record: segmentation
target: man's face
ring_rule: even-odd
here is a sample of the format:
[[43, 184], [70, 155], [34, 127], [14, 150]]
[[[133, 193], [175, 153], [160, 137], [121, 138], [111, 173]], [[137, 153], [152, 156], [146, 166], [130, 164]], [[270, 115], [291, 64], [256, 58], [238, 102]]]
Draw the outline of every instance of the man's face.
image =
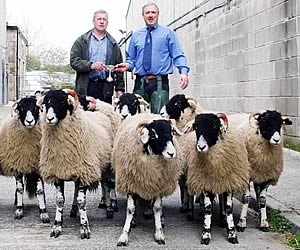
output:
[[154, 6], [148, 6], [144, 8], [144, 10], [143, 14], [144, 20], [147, 26], [153, 27], [154, 26], [157, 24], [159, 15], [157, 8]]
[[97, 13], [94, 18], [93, 22], [95, 30], [99, 32], [102, 32], [106, 30], [108, 23], [108, 18], [106, 14], [102, 13]]

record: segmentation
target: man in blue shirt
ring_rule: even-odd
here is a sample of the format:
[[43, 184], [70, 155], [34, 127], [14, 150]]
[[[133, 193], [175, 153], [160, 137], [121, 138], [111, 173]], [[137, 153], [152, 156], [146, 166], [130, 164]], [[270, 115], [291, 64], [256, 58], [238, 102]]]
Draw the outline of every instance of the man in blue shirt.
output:
[[133, 34], [128, 48], [126, 62], [116, 65], [116, 69], [122, 72], [127, 71], [133, 71], [136, 76], [134, 89], [133, 92], [142, 95], [151, 105], [151, 113], [159, 113], [162, 106], [166, 104], [169, 99], [169, 85], [168, 74], [173, 74], [173, 66], [178, 68], [180, 75], [180, 88], [185, 89], [188, 85], [188, 75], [189, 69], [186, 58], [179, 44], [174, 31], [169, 28], [162, 26], [158, 24], [159, 12], [158, 6], [154, 3], [148, 3], [142, 7], [142, 13], [146, 26], [142, 29], [137, 31]]
[[70, 56], [70, 64], [75, 71], [76, 69], [76, 91], [79, 95], [84, 96], [88, 95], [106, 102], [111, 104], [114, 89], [118, 97], [124, 92], [124, 80], [123, 73], [119, 72], [116, 74], [112, 82], [108, 81], [108, 73], [105, 69], [105, 65], [115, 65], [120, 63], [123, 61], [121, 51], [119, 45], [115, 40], [106, 30], [108, 23], [108, 15], [106, 11], [102, 10], [99, 10], [94, 13], [93, 22], [94, 28], [81, 36], [75, 41], [71, 49]]

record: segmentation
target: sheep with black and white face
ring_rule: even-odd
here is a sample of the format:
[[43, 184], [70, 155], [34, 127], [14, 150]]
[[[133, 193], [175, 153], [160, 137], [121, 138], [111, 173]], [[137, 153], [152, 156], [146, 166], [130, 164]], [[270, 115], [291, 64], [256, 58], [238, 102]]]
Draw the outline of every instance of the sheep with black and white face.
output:
[[12, 110], [13, 116], [6, 119], [2, 122], [0, 130], [0, 136], [1, 140], [0, 147], [0, 162], [1, 168], [0, 173], [5, 176], [14, 176], [16, 180], [16, 190], [15, 203], [17, 207], [15, 214], [15, 219], [21, 219], [23, 216], [23, 208], [24, 210], [23, 199], [24, 187], [23, 176], [25, 179], [25, 184], [29, 197], [37, 196], [39, 202], [40, 216], [43, 223], [48, 223], [50, 222], [46, 207], [44, 187], [44, 182], [40, 175], [39, 163], [41, 146], [40, 147], [41, 131], [39, 120], [40, 110], [36, 103], [37, 101], [35, 97], [25, 97], [14, 103]]
[[71, 181], [78, 182], [79, 188], [77, 200], [80, 217], [80, 232], [81, 238], [90, 238], [90, 231], [86, 208], [86, 195], [87, 189], [92, 189], [98, 187], [102, 172], [110, 162], [111, 158], [112, 144], [112, 137], [109, 118], [103, 114], [96, 112], [86, 112], [82, 110], [76, 109], [78, 105], [78, 98], [75, 92], [70, 90], [51, 90], [43, 97], [43, 105], [45, 105], [44, 116], [41, 121], [42, 125], [40, 168], [41, 174], [45, 181], [54, 184], [57, 192], [56, 201], [57, 206], [55, 220], [50, 236], [57, 237], [62, 233], [62, 216], [64, 201], [65, 201], [63, 192], [64, 188], [64, 181]]
[[118, 131], [114, 144], [113, 150], [112, 165], [115, 169], [116, 177], [116, 185], [118, 193], [127, 194], [127, 212], [125, 224], [121, 235], [118, 241], [118, 246], [123, 246], [128, 244], [130, 228], [132, 223], [135, 219], [135, 215], [136, 197], [138, 196], [146, 200], [151, 200], [152, 202], [155, 224], [155, 240], [160, 244], [165, 244], [165, 240], [162, 228], [162, 223], [161, 219], [162, 213], [162, 197], [172, 194], [176, 190], [177, 181], [182, 169], [183, 157], [181, 150], [176, 139], [172, 134], [173, 128], [169, 121], [162, 119], [159, 115], [149, 114], [139, 114], [124, 120]]
[[[213, 199], [216, 194], [223, 194], [223, 198], [225, 202], [225, 212], [227, 227], [228, 241], [233, 244], [238, 244], [238, 238], [235, 229], [232, 213], [232, 199], [233, 193], [239, 193], [243, 192], [247, 189], [249, 176], [249, 165], [246, 148], [239, 135], [234, 129], [228, 129], [228, 122], [225, 114], [221, 113], [216, 115], [208, 113], [203, 113], [196, 116], [192, 126], [187, 128], [187, 132], [191, 132], [185, 140], [184, 151], [187, 161], [187, 184], [189, 192], [191, 195], [203, 193], [204, 197], [204, 227], [201, 239], [201, 244], [209, 244], [211, 237], [211, 226], [212, 204]], [[189, 198], [189, 210], [193, 210], [193, 197]]]
[[[266, 210], [266, 202], [267, 190], [270, 185], [276, 185], [280, 177], [283, 170], [283, 127], [286, 125], [292, 125], [292, 121], [287, 118], [283, 118], [279, 111], [272, 110], [268, 110], [263, 112], [247, 115], [246, 120], [244, 115], [233, 115], [229, 116], [229, 120], [233, 122], [239, 130], [240, 128], [241, 138], [245, 143], [248, 155], [248, 159], [250, 164], [250, 181], [253, 182], [257, 200], [259, 212], [258, 228], [263, 231], [269, 231], [269, 225]], [[250, 188], [243, 195], [243, 205], [237, 229], [240, 231], [244, 231], [247, 225], [246, 224], [247, 212], [250, 199]]]

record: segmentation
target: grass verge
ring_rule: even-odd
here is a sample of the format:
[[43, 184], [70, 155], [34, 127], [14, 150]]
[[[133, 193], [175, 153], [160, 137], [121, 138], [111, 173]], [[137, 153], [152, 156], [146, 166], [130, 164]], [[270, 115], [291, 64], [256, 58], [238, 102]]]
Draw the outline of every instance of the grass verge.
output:
[[291, 223], [283, 216], [282, 217], [281, 212], [280, 210], [272, 209], [268, 209], [268, 219], [270, 226], [270, 230], [273, 232], [280, 233], [285, 235], [286, 241], [289, 247], [300, 250], [300, 231], [298, 231], [294, 233], [291, 232], [292, 227]]

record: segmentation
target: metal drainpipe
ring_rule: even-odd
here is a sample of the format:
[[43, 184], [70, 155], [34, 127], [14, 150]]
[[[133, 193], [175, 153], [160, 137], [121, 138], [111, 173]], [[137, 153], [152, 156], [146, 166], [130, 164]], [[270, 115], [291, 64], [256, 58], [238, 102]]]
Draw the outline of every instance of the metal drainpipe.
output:
[[17, 45], [16, 54], [16, 100], [20, 99], [19, 98], [19, 59], [18, 61], [19, 57], [18, 59], [19, 53], [19, 30], [17, 27], [17, 43], [16, 47]]

